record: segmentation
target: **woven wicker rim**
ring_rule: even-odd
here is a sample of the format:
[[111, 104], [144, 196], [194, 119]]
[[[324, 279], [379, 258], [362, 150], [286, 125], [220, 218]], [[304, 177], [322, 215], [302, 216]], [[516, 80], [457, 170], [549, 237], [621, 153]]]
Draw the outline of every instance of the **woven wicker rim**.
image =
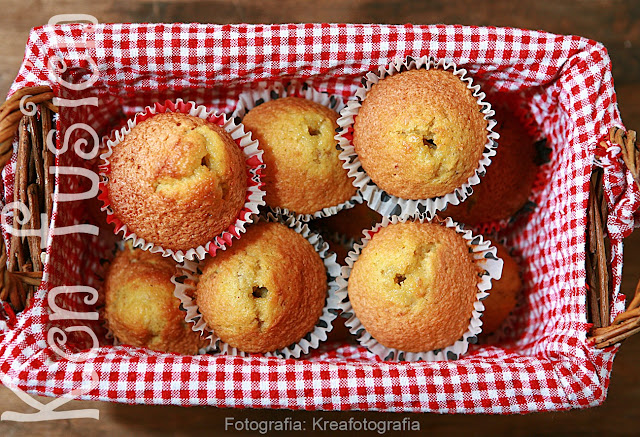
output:
[[[54, 186], [53, 175], [43, 171], [54, 164], [53, 154], [47, 148], [47, 136], [53, 125], [53, 114], [58, 112], [58, 108], [53, 104], [54, 93], [48, 85], [19, 89], [0, 108], [0, 171], [9, 163], [12, 157], [14, 137], [18, 136], [18, 144], [14, 190], [16, 201], [23, 202], [31, 213], [29, 221], [23, 225], [16, 223], [13, 227], [25, 229], [40, 229], [40, 212], [46, 212], [50, 224], [53, 205], [52, 195]], [[8, 303], [14, 313], [20, 312], [30, 305], [34, 293], [41, 283], [43, 270], [42, 253], [39, 236], [20, 237], [12, 234], [9, 254], [7, 254], [4, 238], [0, 238], [0, 300]], [[0, 192], [4, 193], [2, 178], [0, 178]], [[14, 217], [18, 216], [18, 211], [14, 209]], [[36, 181], [29, 185], [29, 178]]]

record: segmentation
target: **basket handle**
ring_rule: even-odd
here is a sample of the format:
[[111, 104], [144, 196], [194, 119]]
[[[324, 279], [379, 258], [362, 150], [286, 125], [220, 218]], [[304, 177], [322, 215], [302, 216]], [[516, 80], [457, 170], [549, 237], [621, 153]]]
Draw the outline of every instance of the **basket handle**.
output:
[[[606, 201], [604, 197], [604, 186], [602, 182], [603, 172], [602, 168], [596, 168], [592, 174], [588, 213], [589, 221], [587, 236], [587, 270], [588, 300], [587, 304], [589, 315], [594, 326], [590, 334], [592, 343], [596, 348], [600, 349], [616, 344], [640, 331], [640, 281], [636, 288], [634, 297], [625, 312], [618, 315], [613, 322], [609, 324], [610, 316], [609, 312], [610, 292], [610, 275], [608, 261], [608, 239], [605, 234], [608, 213]], [[624, 163], [632, 174], [636, 184], [640, 187], [640, 151], [636, 143], [636, 131], [627, 131], [613, 126], [609, 131], [609, 141], [621, 147]], [[600, 145], [606, 146], [606, 142]]]
[[[0, 106], [0, 172], [11, 159], [13, 152], [13, 142], [17, 132], [19, 141], [14, 189], [14, 200], [23, 202], [31, 213], [31, 220], [22, 227], [33, 229], [40, 227], [40, 212], [46, 211], [50, 222], [52, 209], [53, 177], [46, 169], [54, 163], [52, 154], [46, 146], [47, 136], [52, 126], [52, 115], [59, 110], [53, 103], [54, 93], [49, 86], [21, 88]], [[35, 290], [41, 283], [43, 266], [40, 260], [41, 251], [39, 237], [23, 237], [12, 235], [11, 252], [7, 255], [4, 239], [0, 237], [0, 300], [8, 302], [14, 312], [19, 312], [28, 306]], [[40, 107], [40, 119], [36, 117], [35, 104]], [[0, 177], [0, 197], [4, 191], [3, 182]], [[14, 217], [19, 213], [15, 210]]]

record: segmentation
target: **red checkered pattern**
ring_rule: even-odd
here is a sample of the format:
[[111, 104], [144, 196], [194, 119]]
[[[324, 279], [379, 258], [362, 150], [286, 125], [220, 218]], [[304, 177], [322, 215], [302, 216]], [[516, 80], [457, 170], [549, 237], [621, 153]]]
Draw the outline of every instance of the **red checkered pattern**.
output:
[[[74, 122], [88, 123], [102, 136], [148, 104], [178, 97], [229, 113], [238, 94], [256, 81], [270, 82], [295, 78], [310, 82], [317, 89], [350, 98], [365, 73], [398, 58], [428, 56], [451, 59], [466, 69], [493, 99], [508, 91], [518, 96], [552, 149], [551, 160], [543, 169], [548, 184], [536, 188], [532, 198], [538, 206], [532, 213], [501, 233], [523, 261], [525, 290], [509, 330], [494, 344], [473, 346], [468, 354], [455, 362], [386, 363], [356, 346], [324, 347], [302, 360], [251, 357], [203, 356], [191, 357], [157, 353], [125, 346], [112, 347], [100, 336], [101, 345], [85, 363], [58, 356], [46, 339], [52, 328], [69, 326], [49, 319], [48, 290], [57, 285], [81, 285], [104, 250], [89, 236], [55, 235], [49, 246], [45, 280], [31, 308], [20, 315], [15, 325], [0, 337], [0, 371], [31, 393], [57, 396], [89, 384], [83, 373], [94, 369], [100, 381], [81, 398], [133, 403], [308, 409], [510, 413], [557, 410], [598, 405], [605, 399], [616, 347], [596, 351], [587, 341], [585, 274], [585, 235], [589, 179], [598, 142], [612, 125], [622, 125], [612, 81], [610, 61], [603, 46], [583, 38], [512, 29], [451, 26], [301, 25], [109, 25], [67, 25], [37, 28], [31, 33], [23, 65], [11, 91], [30, 85], [53, 84], [56, 95], [71, 98], [96, 96], [100, 104], [76, 119], [72, 109], [61, 110], [60, 135]], [[638, 195], [615, 154], [605, 164], [608, 200], [613, 214], [608, 225], [614, 249], [613, 271], [618, 293], [622, 261], [622, 239], [633, 226], [633, 212], [638, 209]], [[97, 67], [97, 79], [86, 91], [68, 92], [45, 68], [56, 55], [69, 65], [63, 75], [66, 81], [86, 82]], [[58, 202], [55, 226], [84, 219], [82, 203]], [[91, 309], [89, 295], [78, 293], [72, 297], [61, 297], [59, 304], [78, 311]], [[90, 344], [88, 333], [74, 332], [63, 349], [76, 352]], [[59, 165], [80, 165], [71, 148], [59, 156]], [[60, 175], [59, 190], [79, 190], [81, 185]], [[101, 333], [98, 321], [71, 321], [70, 325], [84, 324]], [[621, 310], [622, 298], [615, 298], [611, 317]], [[13, 180], [10, 167], [5, 180]], [[60, 334], [53, 340], [62, 345]]]

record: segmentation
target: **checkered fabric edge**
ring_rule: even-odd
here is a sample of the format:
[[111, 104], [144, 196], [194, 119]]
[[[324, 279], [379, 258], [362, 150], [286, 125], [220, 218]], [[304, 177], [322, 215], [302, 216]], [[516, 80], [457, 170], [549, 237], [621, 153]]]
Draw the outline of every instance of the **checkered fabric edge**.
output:
[[[80, 398], [132, 403], [338, 410], [430, 411], [473, 413], [511, 413], [558, 410], [598, 405], [605, 399], [616, 346], [598, 351], [586, 342], [585, 235], [589, 180], [597, 143], [612, 125], [621, 125], [608, 56], [603, 45], [583, 38], [516, 29], [449, 26], [314, 24], [278, 25], [121, 24], [44, 26], [31, 31], [23, 63], [10, 93], [26, 86], [50, 84], [59, 98], [97, 97], [99, 106], [63, 107], [58, 122], [58, 148], [72, 124], [82, 122], [105, 136], [146, 105], [179, 97], [230, 113], [239, 94], [256, 83], [300, 79], [320, 90], [349, 99], [365, 73], [404, 56], [447, 58], [466, 68], [487, 93], [498, 99], [501, 93], [516, 93], [552, 149], [551, 160], [542, 171], [549, 172], [549, 183], [532, 193], [536, 208], [526, 219], [500, 233], [522, 262], [525, 288], [511, 321], [513, 328], [497, 344], [472, 346], [468, 354], [454, 362], [385, 363], [361, 347], [326, 345], [303, 360], [256, 357], [182, 356], [123, 346], [114, 347], [98, 336], [99, 347], [85, 353], [92, 343], [89, 332], [100, 332], [98, 322], [83, 320], [53, 320], [48, 297], [58, 291], [59, 305], [77, 312], [95, 309], [88, 291], [68, 292], [74, 286], [99, 283], [101, 239], [90, 235], [51, 234], [44, 280], [32, 307], [22, 313], [0, 336], [0, 372], [3, 384], [54, 397], [76, 389]], [[612, 210], [609, 226], [615, 254], [612, 264], [615, 282], [619, 284], [622, 262], [622, 239], [630, 226], [629, 215], [638, 210], [637, 192], [623, 188], [628, 180], [621, 165], [607, 165], [608, 200], [612, 206], [628, 203]], [[58, 170], [54, 228], [72, 224], [87, 215], [82, 202], [62, 202], [61, 193], [87, 191], [88, 180], [66, 176]], [[93, 166], [79, 159], [71, 148], [58, 156], [57, 166]], [[6, 201], [11, 201], [14, 161], [4, 172]], [[70, 136], [70, 143], [84, 136], [77, 128]], [[620, 297], [614, 301], [612, 316], [621, 310]], [[70, 90], [69, 83], [86, 86], [85, 90]]]

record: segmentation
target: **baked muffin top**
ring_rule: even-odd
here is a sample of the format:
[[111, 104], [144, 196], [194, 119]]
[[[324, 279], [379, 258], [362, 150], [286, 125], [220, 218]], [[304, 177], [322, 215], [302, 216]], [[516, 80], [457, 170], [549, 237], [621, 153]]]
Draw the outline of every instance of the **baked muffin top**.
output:
[[463, 336], [468, 329], [477, 294], [480, 268], [474, 262], [464, 239], [453, 229], [434, 223], [408, 222], [384, 226], [373, 236], [354, 263], [348, 282], [348, 293], [354, 312], [369, 333], [382, 345], [408, 352], [425, 352], [450, 346]]
[[185, 314], [179, 309], [180, 301], [174, 295], [174, 284], [170, 281], [176, 270], [176, 264], [173, 259], [163, 258], [160, 254], [127, 247], [117, 254], [110, 266], [104, 283], [105, 297], [105, 318], [109, 328], [117, 339], [122, 343], [138, 347], [146, 347], [156, 351], [195, 355], [205, 342], [185, 321]]
[[450, 216], [457, 221], [471, 225], [475, 225], [509, 218], [525, 205], [531, 193], [537, 170], [535, 163], [535, 143], [522, 124], [512, 112], [505, 108], [496, 108], [496, 120], [497, 124], [495, 131], [500, 134], [499, 145], [494, 156], [491, 165], [487, 167], [485, 176], [481, 178], [480, 184], [473, 186], [473, 194], [459, 205], [449, 205], [442, 214]]
[[196, 302], [207, 324], [222, 341], [245, 352], [262, 353], [274, 351], [295, 344], [314, 328], [322, 312], [327, 294], [327, 279], [324, 263], [312, 245], [302, 236], [283, 224], [274, 222], [260, 222], [247, 228], [246, 234], [232, 246], [206, 261], [196, 289]]
[[366, 96], [354, 121], [353, 144], [363, 168], [378, 187], [390, 194], [404, 199], [424, 199], [437, 197], [450, 193], [468, 181], [478, 166], [487, 142], [487, 122], [476, 99], [465, 83], [449, 71], [436, 69], [407, 71], [386, 77], [373, 86]]
[[110, 202], [115, 215], [133, 232], [147, 241], [172, 250], [186, 250], [206, 244], [230, 226], [235, 220], [245, 202], [247, 178], [243, 152], [223, 128], [200, 118], [178, 113], [162, 113], [138, 123], [123, 140], [113, 148], [113, 153], [109, 159], [111, 165], [108, 187]]
[[266, 165], [264, 178], [267, 206], [286, 208], [299, 214], [311, 214], [328, 207], [335, 206], [348, 200], [355, 195], [356, 190], [342, 165], [334, 138], [338, 115], [335, 111], [313, 101], [296, 97], [286, 97], [266, 102], [250, 110], [244, 118], [243, 123], [264, 150], [263, 159]]

